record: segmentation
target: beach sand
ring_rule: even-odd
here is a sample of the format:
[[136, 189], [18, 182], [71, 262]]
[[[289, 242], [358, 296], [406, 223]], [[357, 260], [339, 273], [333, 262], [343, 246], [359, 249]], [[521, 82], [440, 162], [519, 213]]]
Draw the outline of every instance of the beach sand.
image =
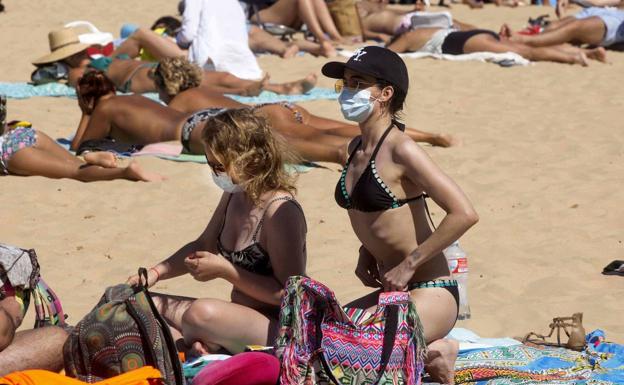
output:
[[[470, 273], [469, 292], [472, 320], [457, 323], [487, 337], [519, 336], [531, 331], [546, 332], [551, 318], [583, 311], [586, 331], [602, 328], [610, 340], [624, 342], [624, 278], [600, 275], [601, 269], [613, 259], [624, 259], [624, 148], [621, 88], [624, 83], [624, 54], [609, 53], [610, 65], [593, 62], [588, 68], [543, 62], [524, 68], [502, 68], [492, 64], [472, 62], [461, 63], [427, 60], [408, 60], [411, 84], [404, 117], [408, 126], [456, 135], [464, 144], [447, 150], [425, 146], [426, 151], [467, 193], [480, 215], [480, 222], [460, 240], [469, 255]], [[37, 250], [46, 282], [60, 295], [71, 323], [76, 323], [99, 299], [106, 286], [122, 282], [140, 266], [152, 266], [198, 235], [207, 223], [220, 196], [206, 166], [144, 158], [138, 160], [147, 169], [160, 172], [170, 178], [162, 183], [101, 182], [89, 184], [36, 177], [0, 177], [0, 241]], [[156, 0], [133, 2], [113, 0], [103, 2], [30, 0], [4, 0], [8, 12], [0, 14], [1, 34], [0, 81], [27, 81], [33, 68], [29, 62], [48, 51], [47, 32], [72, 20], [90, 20], [102, 30], [117, 33], [123, 22], [149, 26], [158, 16], [175, 13], [175, 1]], [[337, 165], [303, 174], [299, 180], [299, 197], [308, 219], [308, 274], [332, 287], [343, 302], [368, 292], [353, 275], [359, 245], [352, 231], [346, 214], [333, 200], [334, 185], [339, 176]], [[53, 137], [67, 136], [75, 130], [81, 113], [74, 99], [35, 98], [9, 101], [10, 118], [26, 119]], [[525, 7], [515, 9], [490, 7], [473, 11], [456, 4], [452, 10], [457, 19], [497, 31], [502, 22], [509, 22], [515, 30], [524, 26], [528, 17], [552, 12], [551, 8]], [[306, 56], [287, 60], [266, 56], [259, 60], [277, 82], [319, 71], [325, 59]], [[155, 290], [184, 295], [228, 299], [229, 285], [221, 281], [200, 283], [187, 276], [156, 284]], [[313, 113], [341, 120], [336, 101], [317, 101], [303, 104]], [[444, 212], [433, 206], [434, 221], [439, 222]], [[320, 77], [319, 86], [331, 87], [333, 81]], [[32, 309], [22, 328], [32, 326]]]

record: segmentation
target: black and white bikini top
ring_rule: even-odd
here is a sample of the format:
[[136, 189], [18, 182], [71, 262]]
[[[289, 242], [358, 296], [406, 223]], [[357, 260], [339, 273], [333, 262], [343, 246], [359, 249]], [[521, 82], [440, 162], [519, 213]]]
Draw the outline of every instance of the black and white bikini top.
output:
[[248, 246], [241, 250], [227, 250], [223, 245], [221, 239], [221, 235], [225, 225], [225, 219], [227, 216], [227, 211], [232, 195], [228, 198], [223, 222], [217, 238], [217, 248], [220, 254], [233, 264], [238, 266], [248, 271], [261, 275], [273, 275], [273, 270], [269, 254], [261, 245], [257, 239], [263, 223], [266, 211], [272, 203], [280, 200], [291, 201], [303, 212], [298, 202], [291, 197], [281, 197], [273, 199], [268, 202], [260, 220], [252, 237], [252, 243]]
[[372, 154], [368, 164], [359, 178], [353, 186], [350, 197], [347, 191], [345, 182], [350, 162], [357, 150], [361, 145], [361, 139], [349, 157], [335, 190], [335, 200], [340, 207], [347, 209], [352, 209], [364, 212], [371, 212], [382, 211], [400, 207], [409, 202], [427, 197], [424, 193], [416, 197], [405, 199], [398, 199], [380, 177], [375, 162], [376, 156], [381, 145], [392, 128], [397, 123], [393, 121], [383, 134], [376, 146]]

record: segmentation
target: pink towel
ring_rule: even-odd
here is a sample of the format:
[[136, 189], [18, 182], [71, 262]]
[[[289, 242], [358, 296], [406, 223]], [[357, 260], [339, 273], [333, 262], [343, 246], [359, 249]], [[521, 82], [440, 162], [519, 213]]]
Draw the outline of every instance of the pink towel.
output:
[[280, 369], [280, 363], [277, 358], [269, 354], [261, 352], [246, 352], [234, 356], [225, 360], [211, 364], [202, 369], [194, 379], [191, 385], [275, 385], [278, 381]]

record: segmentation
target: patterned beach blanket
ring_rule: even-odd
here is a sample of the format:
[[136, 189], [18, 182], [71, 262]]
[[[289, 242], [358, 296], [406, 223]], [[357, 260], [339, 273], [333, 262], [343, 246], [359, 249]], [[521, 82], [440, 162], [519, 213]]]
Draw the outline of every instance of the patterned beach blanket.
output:
[[[5, 94], [8, 98], [17, 99], [25, 99], [37, 96], [62, 97], [76, 98], [76, 94], [75, 89], [66, 85], [57, 83], [51, 83], [35, 86], [28, 83], [18, 83], [0, 82], [0, 94]], [[227, 95], [240, 102], [253, 104], [279, 102], [283, 101], [295, 103], [304, 101], [319, 100], [327, 99], [332, 100], [337, 99], [338, 95], [331, 89], [317, 87], [305, 94], [289, 95], [276, 94], [268, 91], [264, 91], [258, 96], [252, 97], [248, 97], [236, 95]], [[144, 96], [154, 100], [158, 100], [158, 93], [145, 93]]]
[[624, 383], [624, 346], [619, 351], [611, 346], [622, 346], [603, 342], [601, 347], [591, 345], [585, 352], [577, 352], [560, 348], [534, 348], [523, 345], [474, 350], [461, 353], [456, 364], [455, 384], [496, 385], [521, 385], [536, 384], [571, 385], [612, 385]]

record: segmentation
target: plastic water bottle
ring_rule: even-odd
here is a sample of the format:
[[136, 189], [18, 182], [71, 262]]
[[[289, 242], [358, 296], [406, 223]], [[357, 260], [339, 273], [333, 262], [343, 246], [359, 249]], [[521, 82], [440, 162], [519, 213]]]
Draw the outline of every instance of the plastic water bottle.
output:
[[467, 289], [468, 277], [468, 264], [467, 255], [460, 246], [458, 241], [455, 241], [447, 248], [443, 252], [447, 259], [452, 277], [458, 282], [459, 300], [460, 305], [459, 308], [458, 319], [462, 320], [471, 318], [470, 308], [468, 301]]

